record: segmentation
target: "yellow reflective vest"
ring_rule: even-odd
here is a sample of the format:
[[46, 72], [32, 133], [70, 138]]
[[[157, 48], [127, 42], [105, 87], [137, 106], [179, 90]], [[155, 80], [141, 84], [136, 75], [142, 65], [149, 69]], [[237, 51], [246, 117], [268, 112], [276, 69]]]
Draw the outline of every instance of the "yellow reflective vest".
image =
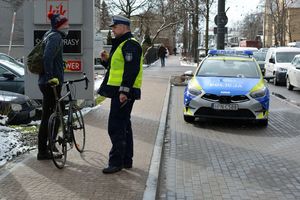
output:
[[[113, 54], [111, 58], [110, 68], [108, 80], [107, 85], [116, 86], [121, 86], [122, 81], [123, 77], [125, 63], [124, 58], [122, 51], [122, 48], [127, 41], [129, 40], [133, 40], [138, 41], [134, 38], [129, 38], [121, 43], [117, 48]], [[140, 64], [140, 69], [133, 86], [133, 88], [141, 88], [142, 81], [143, 59], [143, 55], [141, 55]]]

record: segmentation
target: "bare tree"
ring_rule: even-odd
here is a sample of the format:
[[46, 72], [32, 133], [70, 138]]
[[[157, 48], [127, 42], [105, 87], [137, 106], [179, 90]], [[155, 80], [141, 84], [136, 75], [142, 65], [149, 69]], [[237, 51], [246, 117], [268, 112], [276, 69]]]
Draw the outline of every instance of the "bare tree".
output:
[[290, 27], [289, 29], [287, 22], [286, 24], [287, 17], [288, 19], [287, 13], [287, 9], [290, 4], [294, 2], [294, 0], [269, 0], [268, 3], [267, 8], [269, 9], [267, 12], [272, 21], [274, 33], [275, 46], [276, 45], [284, 46], [286, 43], [285, 39], [287, 33], [289, 36]]
[[[140, 1], [134, 0], [119, 0], [117, 1], [113, 0], [109, 0], [108, 3], [110, 8], [118, 11], [119, 11], [120, 14], [124, 14], [125, 16], [129, 18], [138, 12], [144, 11], [146, 7], [146, 11], [149, 7], [152, 7], [153, 0], [144, 0]], [[112, 13], [114, 12], [112, 11], [111, 11]]]
[[263, 23], [262, 13], [256, 13], [254, 14], [250, 14], [246, 15], [240, 28], [240, 33], [242, 36], [243, 37], [249, 40], [255, 40], [257, 36], [262, 29]]
[[210, 13], [211, 8], [215, 1], [216, 0], [202, 0], [202, 2], [204, 5], [201, 11], [202, 16], [205, 18], [205, 43], [206, 55], [208, 51], [209, 46], [208, 48], [209, 30]]
[[100, 28], [108, 27], [110, 23], [111, 19], [110, 15], [109, 14], [108, 7], [104, 0], [103, 0], [101, 5], [100, 12]]

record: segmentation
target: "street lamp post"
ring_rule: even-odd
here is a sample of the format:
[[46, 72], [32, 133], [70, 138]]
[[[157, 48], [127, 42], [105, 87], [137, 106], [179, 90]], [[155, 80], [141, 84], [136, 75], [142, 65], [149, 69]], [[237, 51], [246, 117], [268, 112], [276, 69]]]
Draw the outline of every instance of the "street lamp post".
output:
[[217, 23], [217, 49], [224, 49], [224, 44], [226, 29], [225, 25], [227, 24], [228, 20], [228, 19], [226, 15], [225, 8], [225, 0], [218, 0], [218, 6]]

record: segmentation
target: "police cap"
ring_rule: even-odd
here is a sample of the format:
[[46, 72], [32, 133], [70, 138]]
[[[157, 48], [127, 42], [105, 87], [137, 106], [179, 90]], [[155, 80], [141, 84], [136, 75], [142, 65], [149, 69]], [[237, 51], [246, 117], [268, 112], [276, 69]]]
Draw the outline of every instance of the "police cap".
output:
[[129, 26], [130, 26], [130, 20], [127, 18], [123, 16], [119, 15], [114, 15], [116, 16], [113, 16], [111, 24], [109, 26], [111, 27], [118, 24], [123, 24]]

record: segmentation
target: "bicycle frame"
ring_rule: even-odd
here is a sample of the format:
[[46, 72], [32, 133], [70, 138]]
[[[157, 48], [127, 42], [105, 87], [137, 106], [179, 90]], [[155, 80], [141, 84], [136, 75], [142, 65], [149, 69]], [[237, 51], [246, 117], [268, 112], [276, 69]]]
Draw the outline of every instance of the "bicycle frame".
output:
[[[67, 93], [63, 96], [59, 98], [55, 87], [53, 87], [54, 94], [56, 99], [56, 106], [55, 111], [60, 118], [60, 123], [62, 123], [63, 129], [63, 133], [67, 138], [71, 146], [72, 143], [71, 143], [73, 135], [72, 134], [72, 126], [69, 125], [72, 125], [72, 117], [73, 111], [72, 107], [74, 103], [74, 101], [71, 94], [69, 82], [68, 81], [66, 85], [67, 91]], [[64, 99], [67, 98], [68, 96], [69, 107], [67, 117], [67, 122], [65, 125], [64, 121], [63, 116], [64, 118], [64, 112], [62, 108], [62, 104]]]
[[[65, 164], [67, 156], [67, 144], [69, 143], [71, 150], [74, 144], [77, 150], [82, 154], [85, 144], [85, 129], [83, 117], [81, 112], [79, 108], [76, 104], [72, 96], [71, 91], [70, 85], [75, 82], [85, 81], [86, 85], [85, 90], [88, 86], [88, 80], [84, 75], [83, 79], [72, 80], [64, 82], [66, 86], [67, 93], [60, 97], [57, 92], [56, 86], [52, 86], [55, 98], [56, 106], [55, 104], [55, 109], [52, 115], [50, 116], [48, 125], [49, 137], [49, 142], [51, 145], [51, 153], [53, 157], [54, 164], [61, 170]], [[66, 99], [69, 105], [66, 118], [65, 120], [65, 110], [63, 104], [64, 99]], [[60, 151], [55, 147], [62, 146], [62, 151], [57, 157], [54, 153]], [[78, 143], [80, 140], [77, 140], [81, 134], [77, 134], [82, 132], [82, 143]], [[59, 161], [55, 159], [60, 159], [60, 155], [63, 160]], [[58, 132], [60, 128], [63, 131]], [[76, 132], [76, 138], [75, 135], [74, 129]], [[54, 145], [57, 144], [58, 146]]]

